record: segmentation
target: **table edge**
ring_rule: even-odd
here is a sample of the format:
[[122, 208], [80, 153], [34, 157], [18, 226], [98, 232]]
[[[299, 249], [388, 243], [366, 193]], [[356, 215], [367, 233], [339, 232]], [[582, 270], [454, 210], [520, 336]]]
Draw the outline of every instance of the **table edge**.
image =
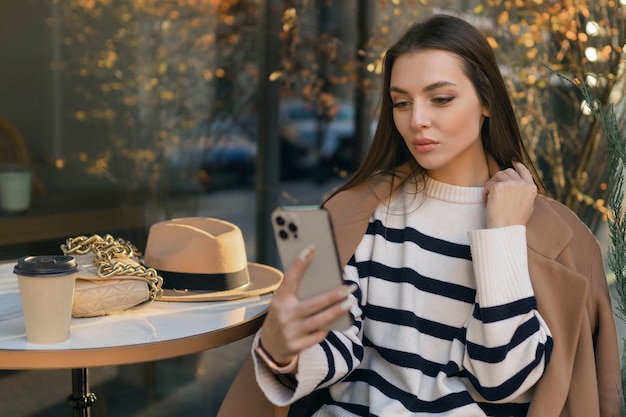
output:
[[123, 365], [161, 360], [200, 352], [228, 344], [254, 334], [261, 326], [267, 314], [266, 310], [240, 323], [225, 328], [191, 336], [176, 339], [132, 345], [87, 349], [55, 350], [16, 350], [0, 349], [0, 370], [34, 370], [80, 368]]

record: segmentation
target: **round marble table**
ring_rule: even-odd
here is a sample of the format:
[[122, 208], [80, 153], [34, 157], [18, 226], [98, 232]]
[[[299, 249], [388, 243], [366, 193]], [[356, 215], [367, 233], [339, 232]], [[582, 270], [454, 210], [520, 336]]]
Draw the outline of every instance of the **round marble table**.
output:
[[9, 370], [52, 369], [72, 369], [72, 394], [68, 399], [68, 405], [74, 409], [74, 416], [90, 416], [90, 407], [95, 399], [88, 389], [88, 367], [119, 365], [160, 360], [199, 352], [227, 344], [251, 335], [261, 326], [271, 299], [271, 294], [235, 300], [218, 302], [154, 302], [144, 309], [94, 318], [72, 318], [70, 339], [61, 343], [45, 345], [29, 343], [26, 339], [17, 279], [12, 271], [15, 262], [0, 263], [0, 369]]

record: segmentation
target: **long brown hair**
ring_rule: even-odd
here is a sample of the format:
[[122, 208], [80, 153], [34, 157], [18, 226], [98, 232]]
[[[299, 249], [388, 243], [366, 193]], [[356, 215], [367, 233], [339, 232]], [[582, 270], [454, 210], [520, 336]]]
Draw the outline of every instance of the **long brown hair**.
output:
[[360, 184], [375, 175], [393, 173], [395, 168], [409, 161], [415, 176], [423, 176], [426, 172], [414, 159], [397, 129], [393, 119], [393, 106], [390, 94], [390, 84], [392, 68], [398, 57], [404, 54], [426, 49], [444, 50], [459, 55], [464, 65], [464, 72], [472, 83], [482, 104], [489, 110], [489, 117], [485, 118], [481, 130], [481, 138], [485, 151], [494, 157], [500, 168], [511, 168], [513, 159], [525, 164], [531, 172], [540, 193], [545, 193], [545, 188], [526, 150], [505, 84], [492, 49], [485, 37], [471, 24], [455, 16], [436, 14], [421, 22], [413, 24], [397, 42], [386, 51], [383, 63], [383, 80], [378, 125], [369, 151], [364, 161], [350, 179], [333, 194]]

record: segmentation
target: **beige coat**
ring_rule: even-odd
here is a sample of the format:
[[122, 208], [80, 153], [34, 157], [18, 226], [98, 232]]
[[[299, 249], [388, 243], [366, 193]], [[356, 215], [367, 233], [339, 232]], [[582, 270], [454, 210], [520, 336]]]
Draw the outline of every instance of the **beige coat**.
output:
[[[529, 270], [540, 313], [550, 328], [554, 342], [553, 351], [545, 373], [537, 385], [527, 417], [611, 417], [620, 415], [621, 374], [615, 323], [599, 245], [592, 233], [571, 211], [557, 202], [539, 195], [536, 199], [533, 214], [527, 226], [527, 237]], [[403, 181], [397, 179], [391, 182], [389, 177], [381, 177], [341, 193], [330, 200], [325, 206], [331, 213], [342, 263], [347, 263], [364, 234], [371, 214], [380, 201], [385, 201], [393, 189]], [[287, 408], [275, 408], [267, 401], [256, 384], [250, 357], [248, 357], [223, 403], [218, 417], [283, 416], [287, 414]]]

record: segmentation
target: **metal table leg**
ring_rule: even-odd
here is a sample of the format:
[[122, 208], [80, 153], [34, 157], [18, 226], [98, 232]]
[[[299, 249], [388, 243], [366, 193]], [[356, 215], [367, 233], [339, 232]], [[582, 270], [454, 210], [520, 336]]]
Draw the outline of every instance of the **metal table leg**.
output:
[[73, 409], [73, 417], [91, 417], [91, 406], [96, 402], [96, 396], [89, 391], [88, 368], [79, 368], [77, 369], [72, 369], [72, 394], [67, 399], [66, 404]]

